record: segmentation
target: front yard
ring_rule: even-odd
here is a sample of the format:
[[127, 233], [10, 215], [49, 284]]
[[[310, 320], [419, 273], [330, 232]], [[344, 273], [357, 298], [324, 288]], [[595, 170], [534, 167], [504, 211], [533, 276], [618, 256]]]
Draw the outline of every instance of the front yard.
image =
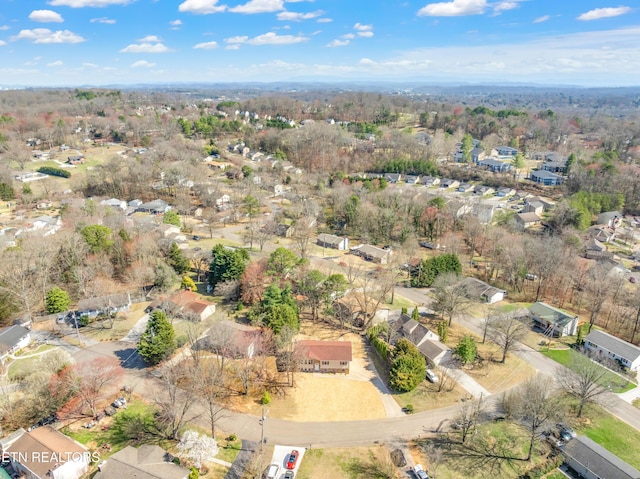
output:
[[382, 478], [399, 478], [398, 470], [391, 462], [388, 448], [384, 446], [375, 446], [370, 448], [361, 448], [311, 449], [306, 451], [298, 473], [296, 479], [359, 479]]

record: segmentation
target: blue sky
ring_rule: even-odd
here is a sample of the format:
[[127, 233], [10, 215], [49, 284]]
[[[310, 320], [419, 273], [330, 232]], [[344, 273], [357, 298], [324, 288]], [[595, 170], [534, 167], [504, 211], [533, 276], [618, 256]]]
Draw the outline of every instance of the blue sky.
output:
[[637, 0], [450, 0], [439, 1], [355, 0], [0, 0], [0, 85], [25, 86], [57, 86], [193, 82], [356, 81], [503, 82], [597, 86], [640, 85], [640, 6]]

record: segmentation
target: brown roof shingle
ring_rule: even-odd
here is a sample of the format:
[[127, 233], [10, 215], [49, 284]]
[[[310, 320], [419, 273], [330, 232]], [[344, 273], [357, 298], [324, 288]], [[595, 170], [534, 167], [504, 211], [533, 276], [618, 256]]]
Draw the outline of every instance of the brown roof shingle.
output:
[[301, 340], [296, 343], [296, 348], [300, 353], [303, 356], [309, 359], [322, 360], [326, 361], [330, 360], [345, 361], [352, 361], [352, 343], [348, 341], [328, 341], [306, 340]]

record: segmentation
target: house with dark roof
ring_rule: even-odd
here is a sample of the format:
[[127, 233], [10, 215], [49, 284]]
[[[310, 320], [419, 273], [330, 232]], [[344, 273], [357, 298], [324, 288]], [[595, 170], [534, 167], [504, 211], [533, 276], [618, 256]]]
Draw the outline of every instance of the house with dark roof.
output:
[[496, 196], [501, 197], [507, 197], [512, 196], [516, 194], [516, 190], [510, 187], [499, 187], [496, 193]]
[[530, 180], [545, 186], [558, 186], [564, 183], [565, 179], [564, 177], [544, 170], [535, 170], [530, 173]]
[[537, 302], [528, 307], [529, 315], [536, 325], [546, 333], [557, 337], [571, 335], [575, 335], [578, 327], [578, 316], [570, 314], [564, 311], [549, 305], [543, 302]]
[[598, 259], [603, 257], [607, 255], [607, 247], [595, 238], [592, 238], [586, 242], [584, 246], [585, 250], [585, 257], [589, 259]]
[[322, 233], [318, 235], [317, 240], [317, 245], [324, 248], [329, 248], [336, 249], [341, 251], [349, 249], [349, 239], [346, 237], [340, 237], [335, 235]]
[[86, 447], [59, 432], [50, 426], [42, 426], [27, 432], [22, 429], [0, 440], [2, 450], [3, 462], [6, 458], [19, 477], [25, 477], [29, 479], [78, 479], [88, 472], [91, 459], [91, 455]]
[[514, 219], [517, 225], [524, 229], [532, 227], [541, 223], [541, 219], [536, 213], [530, 212], [525, 213], [519, 213], [514, 216]]
[[368, 261], [381, 264], [387, 264], [392, 253], [391, 249], [384, 249], [376, 247], [371, 245], [363, 244], [350, 249], [351, 253], [359, 256]]
[[122, 293], [120, 294], [115, 294], [99, 297], [94, 297], [81, 300], [78, 302], [77, 311], [82, 316], [96, 317], [100, 314], [108, 314], [127, 311], [131, 305], [130, 293]]
[[406, 339], [416, 346], [430, 364], [437, 365], [441, 363], [450, 352], [449, 348], [439, 340], [439, 336], [420, 323], [416, 321], [406, 314], [402, 314], [398, 319], [391, 324], [391, 328], [398, 336]]
[[191, 470], [172, 462], [174, 457], [156, 445], [145, 444], [137, 448], [128, 446], [112, 455], [99, 466], [99, 471], [93, 479], [124, 479], [128, 478], [143, 479], [188, 479]]
[[427, 187], [436, 186], [440, 184], [440, 180], [438, 177], [430, 176], [422, 176], [419, 181], [420, 184], [425, 186]]
[[640, 472], [636, 469], [586, 436], [579, 436], [568, 441], [561, 449], [564, 456], [564, 463], [577, 473], [581, 478], [590, 479], [640, 479]]
[[468, 297], [488, 304], [492, 304], [503, 300], [506, 294], [506, 291], [492, 286], [476, 278], [468, 277], [460, 281], [460, 285], [465, 288]]
[[585, 337], [584, 344], [584, 348], [591, 353], [596, 360], [603, 360], [608, 359], [616, 362], [625, 368], [634, 371], [640, 370], [640, 347], [634, 345], [603, 331], [594, 329]]
[[486, 158], [478, 162], [478, 166], [482, 168], [486, 169], [495, 173], [502, 173], [510, 171], [513, 166], [509, 163], [504, 161], [500, 161], [494, 158]]
[[444, 178], [440, 181], [440, 187], [443, 188], [457, 188], [460, 184], [459, 180]]
[[518, 149], [512, 147], [506, 146], [496, 146], [492, 151], [492, 153], [498, 156], [514, 157], [518, 154]]
[[3, 363], [9, 355], [16, 353], [28, 345], [31, 340], [29, 330], [20, 325], [14, 325], [0, 329], [0, 361]]
[[153, 214], [163, 214], [172, 208], [165, 200], [157, 199], [150, 202], [140, 204], [137, 208], [137, 211], [150, 213]]
[[350, 363], [353, 359], [352, 354], [352, 342], [346, 341], [300, 340], [295, 343], [294, 348], [299, 364], [299, 370], [305, 372], [318, 372], [341, 373], [348, 374]]
[[392, 184], [398, 183], [401, 179], [403, 175], [396, 173], [387, 173], [384, 175], [384, 179], [388, 182]]
[[605, 225], [611, 228], [616, 228], [621, 226], [623, 215], [618, 211], [611, 211], [607, 212], [599, 213], [596, 224], [599, 225]]

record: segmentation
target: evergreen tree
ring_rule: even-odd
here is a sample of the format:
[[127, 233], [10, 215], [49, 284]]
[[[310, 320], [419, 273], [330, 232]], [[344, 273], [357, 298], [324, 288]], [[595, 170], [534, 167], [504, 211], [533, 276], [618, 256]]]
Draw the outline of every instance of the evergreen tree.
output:
[[468, 364], [472, 363], [475, 359], [477, 355], [477, 347], [474, 340], [471, 336], [467, 335], [461, 339], [457, 346], [455, 350], [456, 355], [458, 356], [463, 364]]
[[187, 275], [182, 276], [181, 289], [183, 289], [194, 292], [197, 291], [197, 287], [195, 283], [192, 278]]
[[145, 331], [140, 338], [138, 346], [138, 351], [145, 361], [151, 364], [157, 364], [164, 359], [171, 355], [177, 346], [174, 328], [167, 318], [163, 311], [157, 310], [152, 312]]
[[179, 227], [181, 226], [181, 220], [179, 214], [174, 210], [169, 210], [164, 213], [163, 218], [163, 223], [173, 225]]
[[70, 301], [69, 296], [67, 292], [57, 287], [55, 287], [47, 292], [45, 300], [46, 309], [49, 314], [53, 314], [67, 311], [69, 309]]
[[173, 243], [171, 247], [168, 255], [167, 262], [174, 270], [178, 274], [183, 274], [189, 271], [191, 267], [191, 261], [186, 257], [184, 255], [176, 243]]
[[415, 306], [412, 312], [411, 317], [413, 320], [418, 321], [419, 319], [419, 312], [417, 306]]
[[217, 244], [213, 249], [213, 259], [210, 266], [209, 282], [214, 288], [219, 283], [223, 283], [229, 281], [239, 280], [244, 272], [249, 255], [246, 249], [239, 249], [233, 250], [225, 248], [222, 244]]
[[393, 354], [393, 359], [390, 370], [390, 376], [389, 383], [392, 388], [398, 391], [403, 392], [413, 391], [424, 379], [426, 374], [426, 362], [424, 357], [413, 344], [403, 338], [398, 341]]

